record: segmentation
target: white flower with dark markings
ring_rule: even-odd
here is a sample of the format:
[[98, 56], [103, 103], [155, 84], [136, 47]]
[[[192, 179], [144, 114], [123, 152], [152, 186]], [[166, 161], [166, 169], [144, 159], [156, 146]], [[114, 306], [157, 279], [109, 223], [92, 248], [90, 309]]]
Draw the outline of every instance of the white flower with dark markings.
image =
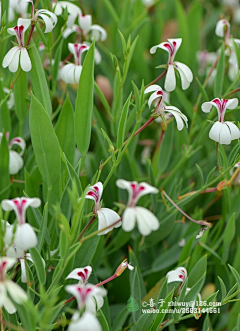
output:
[[2, 64], [3, 68], [9, 67], [10, 72], [15, 72], [18, 70], [19, 62], [20, 60], [20, 65], [23, 71], [28, 72], [31, 70], [32, 66], [31, 61], [24, 43], [24, 35], [31, 23], [31, 19], [27, 19], [19, 18], [18, 20], [18, 24], [14, 28], [10, 28], [7, 30], [9, 34], [14, 35], [16, 36], [19, 46], [15, 46], [9, 50], [9, 51], [5, 56]]
[[131, 182], [121, 179], [116, 180], [116, 184], [119, 188], [128, 190], [129, 196], [127, 206], [122, 217], [122, 226], [123, 230], [127, 232], [132, 231], [137, 221], [139, 231], [142, 235], [147, 236], [153, 231], [155, 231], [159, 228], [160, 224], [156, 216], [151, 212], [147, 209], [136, 205], [139, 199], [143, 196], [150, 193], [155, 194], [159, 192], [156, 188], [144, 182], [140, 183], [135, 182]]
[[66, 1], [52, 1], [52, 5], [54, 12], [57, 16], [61, 15], [65, 9], [66, 9], [68, 13], [67, 26], [68, 27], [72, 28], [73, 25], [77, 17], [82, 14], [82, 12], [80, 8], [74, 4], [70, 2]]
[[168, 92], [170, 92], [174, 90], [176, 86], [175, 68], [178, 72], [179, 72], [181, 80], [183, 90], [187, 89], [192, 81], [193, 80], [193, 76], [192, 72], [189, 68], [189, 67], [184, 64], [177, 61], [174, 61], [175, 56], [182, 42], [182, 38], [179, 38], [175, 39], [168, 39], [168, 42], [164, 42], [159, 44], [159, 45], [154, 46], [150, 49], [150, 53], [153, 54], [156, 52], [157, 48], [160, 48], [168, 52], [169, 56], [167, 66], [167, 71], [164, 88]]
[[87, 283], [90, 276], [92, 272], [92, 268], [91, 266], [87, 266], [83, 268], [76, 268], [71, 272], [70, 273], [66, 278], [67, 279], [74, 279], [79, 281], [79, 283], [84, 284], [86, 284]]
[[204, 102], [201, 107], [203, 112], [208, 113], [211, 111], [213, 105], [217, 109], [218, 113], [218, 121], [214, 123], [209, 133], [209, 138], [221, 144], [226, 144], [226, 145], [230, 144], [232, 140], [239, 139], [240, 137], [240, 131], [238, 127], [233, 123], [228, 121], [224, 122], [224, 118], [226, 110], [229, 109], [233, 109], [237, 107], [238, 103], [238, 99], [234, 98], [229, 100], [216, 98], [209, 102]]
[[23, 197], [21, 198], [16, 198], [11, 200], [7, 199], [2, 200], [1, 205], [3, 210], [8, 211], [14, 210], [18, 222], [17, 226], [16, 231], [13, 235], [13, 242], [17, 248], [25, 251], [36, 246], [37, 244], [37, 237], [33, 229], [30, 224], [26, 223], [26, 211], [29, 206], [33, 208], [38, 208], [42, 201], [38, 198], [27, 198]]
[[69, 323], [68, 331], [77, 331], [81, 330], [86, 331], [93, 331], [91, 330], [98, 331], [102, 331], [102, 328], [100, 323], [95, 315], [87, 311], [86, 310], [80, 318], [80, 312], [75, 312], [72, 317], [70, 324]]
[[[95, 203], [94, 209], [93, 211], [96, 216], [97, 214], [98, 220], [98, 230], [104, 229], [104, 228], [109, 227], [108, 229], [105, 230], [99, 233], [100, 236], [109, 232], [114, 228], [121, 226], [120, 216], [114, 211], [108, 208], [101, 208], [101, 199], [103, 191], [103, 186], [101, 182], [98, 182], [89, 188], [89, 190], [86, 195], [86, 198], [89, 199], [93, 200]], [[110, 228], [111, 224], [113, 224], [117, 222], [118, 220], [119, 222], [111, 227]]]
[[169, 113], [174, 116], [175, 119], [177, 124], [177, 127], [179, 131], [183, 129], [184, 127], [184, 121], [187, 128], [188, 124], [188, 120], [186, 116], [176, 107], [172, 106], [167, 106], [164, 102], [164, 92], [160, 86], [155, 84], [151, 85], [145, 89], [144, 94], [148, 93], [153, 92], [149, 98], [148, 103], [149, 108], [151, 108], [152, 103], [154, 103], [155, 109], [154, 108], [154, 113], [159, 116], [164, 114], [165, 116], [165, 113]]

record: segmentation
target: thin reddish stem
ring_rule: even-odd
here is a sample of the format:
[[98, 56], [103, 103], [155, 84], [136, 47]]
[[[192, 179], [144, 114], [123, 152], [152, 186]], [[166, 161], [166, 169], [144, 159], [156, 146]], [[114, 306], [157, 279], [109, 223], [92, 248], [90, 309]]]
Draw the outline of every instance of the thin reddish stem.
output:
[[157, 82], [163, 77], [166, 75], [167, 71], [167, 68], [164, 72], [151, 82], [145, 87], [147, 87], [151, 85], [156, 83]]
[[87, 230], [94, 221], [96, 218], [95, 214], [90, 220], [88, 223], [81, 232], [77, 238], [74, 243], [77, 243], [82, 237]]

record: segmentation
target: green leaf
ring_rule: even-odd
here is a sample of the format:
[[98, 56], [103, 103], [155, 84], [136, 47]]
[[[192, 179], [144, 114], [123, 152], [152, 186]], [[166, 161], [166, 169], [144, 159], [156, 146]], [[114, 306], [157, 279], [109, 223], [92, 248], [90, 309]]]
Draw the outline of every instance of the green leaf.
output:
[[50, 212], [53, 212], [53, 204], [60, 200], [60, 184], [61, 178], [59, 175], [61, 172], [61, 154], [59, 143], [57, 137], [55, 133], [50, 119], [48, 115], [43, 107], [33, 94], [32, 96], [30, 108], [30, 128], [33, 147], [38, 167], [44, 181], [47, 186], [48, 191], [47, 192]]
[[113, 323], [113, 328], [112, 326], [113, 331], [116, 331], [123, 326], [129, 314], [129, 310], [128, 312], [127, 307], [124, 307], [114, 320]]
[[131, 98], [132, 94], [131, 92], [123, 107], [120, 119], [118, 128], [117, 141], [117, 148], [120, 149], [124, 146], [123, 145], [125, 135], [127, 120], [129, 108]]
[[55, 128], [55, 131], [59, 141], [62, 151], [66, 154], [67, 158], [72, 165], [74, 164], [75, 152], [75, 144], [74, 123], [74, 110], [72, 105], [68, 93], [64, 103], [60, 114]]
[[105, 97], [103, 93], [96, 82], [94, 82], [94, 88], [100, 100], [108, 114], [110, 115], [111, 108], [110, 107], [108, 102]]
[[172, 156], [173, 144], [175, 134], [175, 130], [174, 125], [176, 123], [171, 122], [168, 126], [166, 131], [164, 132], [164, 136], [161, 143], [159, 156], [158, 163], [158, 170], [162, 173], [166, 170], [169, 164], [171, 156]]
[[[26, 72], [22, 71], [21, 72], [19, 76], [14, 85], [14, 91], [15, 109], [16, 115], [20, 122], [20, 125], [22, 126], [24, 120], [28, 111], [27, 92], [28, 94], [28, 77]], [[22, 130], [22, 127], [19, 129]]]
[[59, 64], [61, 60], [62, 50], [63, 40], [62, 38], [61, 42], [60, 42], [56, 52], [54, 55], [54, 63], [52, 69], [52, 76], [53, 74], [52, 81], [52, 91], [54, 92], [56, 88], [58, 74], [59, 72]]
[[204, 102], [208, 102], [209, 100], [209, 98], [205, 89], [201, 83], [200, 82], [198, 78], [196, 76], [196, 80], [198, 84], [200, 91], [202, 95], [203, 99]]
[[0, 161], [0, 199], [8, 198], [10, 184], [9, 167], [9, 152], [8, 143], [5, 134], [3, 134], [2, 137], [0, 147], [0, 156], [1, 154]]
[[[146, 294], [146, 289], [143, 277], [142, 276], [140, 269], [140, 266], [135, 254], [134, 253], [131, 247], [129, 247], [129, 259], [127, 260], [131, 261], [132, 265], [135, 267], [137, 267], [138, 273], [139, 281], [141, 292], [141, 298], [145, 296]], [[133, 273], [130, 273], [130, 277], [132, 276], [133, 279]]]
[[236, 269], [231, 266], [228, 264], [229, 267], [234, 277], [238, 284], [239, 289], [240, 287], [240, 278], [239, 274]]
[[40, 229], [38, 237], [38, 241], [37, 248], [40, 253], [43, 245], [44, 239], [47, 233], [47, 229], [48, 215], [48, 203], [45, 204], [43, 214], [43, 219], [41, 223]]
[[226, 296], [227, 292], [226, 287], [222, 279], [220, 279], [222, 278], [218, 276], [219, 281], [221, 289], [221, 292], [222, 296], [221, 301], [223, 301], [223, 300]]
[[33, 259], [37, 274], [39, 282], [42, 285], [44, 285], [46, 281], [46, 273], [44, 265], [41, 257], [39, 252], [35, 246], [34, 248], [30, 249], [29, 249], [32, 259]]
[[154, 320], [155, 315], [150, 313], [146, 313], [142, 315], [141, 315], [138, 321], [136, 326], [137, 330], [138, 331], [149, 331], [151, 327]]
[[[3, 84], [1, 80], [0, 81], [0, 98], [1, 102], [0, 111], [0, 132], [9, 132], [10, 134], [11, 128], [11, 123], [10, 112], [7, 106], [7, 99], [4, 99], [8, 96], [7, 95], [3, 90]], [[4, 103], [3, 100], [6, 100]]]
[[103, 330], [106, 331], [110, 331], [110, 329], [106, 319], [101, 309], [98, 312], [98, 318]]
[[191, 271], [189, 275], [189, 287], [195, 286], [193, 285], [197, 283], [197, 282], [203, 275], [206, 271], [207, 267], [207, 255], [204, 255], [194, 266]]
[[[130, 310], [128, 310], [132, 312], [132, 315], [135, 326], [141, 314], [141, 291], [139, 275], [138, 269], [136, 266], [133, 272], [133, 277], [130, 273], [131, 294], [132, 298], [137, 302], [133, 305], [133, 309]], [[138, 307], [139, 309], [136, 308]]]
[[153, 331], [158, 330], [158, 329], [164, 318], [166, 314], [167, 313], [163, 311], [166, 311], [168, 308], [168, 303], [173, 300], [172, 299], [174, 291], [174, 288], [165, 299], [160, 309], [159, 308], [159, 313], [158, 313], [150, 331]]
[[201, 168], [198, 164], [195, 164], [197, 168], [199, 174], [200, 180], [200, 187], [202, 187], [204, 183], [204, 177], [203, 172]]
[[31, 79], [33, 87], [33, 92], [36, 97], [42, 105], [43, 107], [46, 111], [49, 116], [50, 117], [52, 113], [52, 106], [49, 91], [48, 85], [46, 79], [45, 73], [43, 68], [42, 61], [40, 57], [37, 49], [36, 46], [31, 43], [31, 46], [28, 51], [31, 60], [32, 66], [32, 68], [30, 72]]
[[216, 98], [220, 98], [222, 95], [223, 81], [224, 77], [225, 63], [225, 57], [224, 46], [222, 46], [221, 49], [221, 51], [217, 66], [216, 71], [217, 71], [216, 74], [214, 82], [214, 95]]
[[87, 153], [89, 148], [91, 135], [91, 127], [93, 104], [94, 80], [94, 59], [95, 43], [93, 42], [87, 53], [86, 57], [84, 61], [79, 83], [76, 102], [75, 109], [75, 137], [78, 149], [85, 156]]
[[229, 220], [228, 220], [226, 228], [224, 232], [223, 243], [223, 251], [222, 256], [225, 261], [227, 261], [229, 253], [230, 247], [230, 246], [235, 235], [235, 217], [236, 213], [233, 213]]

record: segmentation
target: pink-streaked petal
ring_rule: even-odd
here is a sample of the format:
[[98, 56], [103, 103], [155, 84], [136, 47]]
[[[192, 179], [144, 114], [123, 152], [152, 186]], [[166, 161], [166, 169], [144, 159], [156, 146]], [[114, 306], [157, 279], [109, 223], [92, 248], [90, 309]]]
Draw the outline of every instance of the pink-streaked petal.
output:
[[164, 87], [167, 92], [172, 92], [176, 87], [176, 79], [174, 70], [174, 66], [173, 65], [169, 65], [168, 68], [166, 76], [165, 83]]
[[138, 227], [140, 234], [145, 236], [149, 235], [152, 231], [156, 231], [159, 227], [160, 225], [159, 221], [155, 215], [147, 209], [142, 207], [138, 207], [140, 206], [136, 207], [135, 208], [135, 213], [137, 220]]
[[129, 232], [133, 230], [135, 226], [136, 220], [136, 215], [135, 208], [131, 207], [127, 207], [124, 212], [122, 218], [122, 227], [125, 232]]
[[229, 128], [231, 135], [231, 140], [239, 139], [240, 137], [240, 131], [238, 127], [233, 123], [228, 121], [225, 122], [225, 123]]
[[66, 278], [67, 279], [73, 279], [77, 280], [81, 283], [83, 284], [87, 283], [88, 280], [92, 272], [92, 268], [91, 266], [87, 266], [83, 268], [77, 268], [72, 271]]
[[21, 147], [21, 153], [19, 153], [21, 157], [22, 156], [24, 151], [26, 147], [26, 145], [25, 140], [20, 137], [16, 137], [12, 139], [9, 143], [9, 148], [10, 150], [13, 145], [17, 145]]
[[4, 67], [2, 68], [5, 68], [9, 66], [13, 59], [16, 53], [19, 52], [19, 48], [16, 46], [12, 48], [11, 48], [5, 56], [3, 60], [2, 66]]
[[15, 258], [7, 257], [0, 257], [0, 268], [4, 267], [4, 271], [5, 273], [12, 268], [15, 264], [17, 262]]
[[230, 31], [230, 23], [225, 19], [221, 19], [223, 20], [219, 20], [217, 23], [215, 31], [216, 35], [220, 37], [224, 37], [225, 32], [224, 29], [225, 31], [224, 27], [227, 26], [228, 31]]
[[[116, 212], [110, 209], [106, 208], [102, 208], [97, 212], [98, 218], [98, 230], [100, 230], [111, 225], [121, 219], [120, 218], [120, 217]], [[121, 226], [122, 222], [120, 221], [116, 224], [114, 226], [110, 227], [106, 230], [103, 231], [99, 233], [99, 235], [103, 235], [113, 230], [113, 228], [117, 228]]]
[[137, 201], [143, 196], [149, 194], [156, 194], [160, 191], [158, 189], [145, 182], [141, 182], [140, 184], [139, 182], [139, 187], [140, 189], [137, 197]]
[[78, 20], [79, 25], [81, 29], [87, 32], [89, 31], [92, 25], [92, 16], [90, 15], [79, 15]]
[[167, 273], [167, 280], [168, 278], [167, 282], [169, 283], [174, 282], [179, 282], [177, 281], [184, 282], [186, 280], [187, 276], [187, 272], [185, 268], [184, 267], [180, 267]]
[[144, 94], [146, 94], [152, 92], [158, 91], [162, 91], [162, 89], [159, 85], [155, 84], [149, 86], [144, 90]]
[[20, 65], [23, 71], [28, 72], [32, 69], [32, 66], [30, 58], [26, 49], [27, 48], [21, 48]]
[[176, 55], [176, 53], [180, 47], [182, 42], [182, 38], [176, 38], [174, 39], [168, 39], [169, 42], [173, 45], [174, 45], [175, 53]]
[[25, 32], [31, 24], [31, 19], [21, 18], [19, 18], [17, 22], [18, 27], [19, 26], [23, 25], [24, 26], [24, 30], [23, 31]]
[[[151, 106], [154, 100], [161, 98], [163, 95], [161, 95], [160, 96], [159, 91], [155, 91], [157, 92], [152, 93], [148, 100], [148, 105], [150, 109], [151, 107]], [[161, 94], [161, 91], [160, 92]]]

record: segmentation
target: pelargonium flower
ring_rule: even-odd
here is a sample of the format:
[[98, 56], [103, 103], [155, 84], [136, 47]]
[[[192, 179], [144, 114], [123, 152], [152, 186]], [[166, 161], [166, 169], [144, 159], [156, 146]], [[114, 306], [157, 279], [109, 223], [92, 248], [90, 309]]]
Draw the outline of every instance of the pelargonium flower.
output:
[[215, 32], [217, 36], [222, 37], [224, 38], [225, 48], [226, 46], [225, 53], [228, 57], [229, 55], [229, 59], [228, 61], [229, 65], [229, 69], [228, 73], [229, 77], [232, 81], [236, 79], [238, 75], [239, 71], [237, 56], [234, 45], [234, 41], [239, 47], [240, 45], [240, 39], [233, 39], [230, 34], [230, 24], [226, 19], [222, 19], [217, 22], [216, 28]]
[[228, 121], [224, 122], [224, 118], [226, 110], [227, 109], [233, 109], [237, 107], [238, 103], [238, 99], [234, 98], [229, 100], [216, 98], [209, 102], [204, 102], [201, 107], [203, 112], [208, 113], [211, 111], [213, 105], [217, 109], [218, 113], [218, 121], [214, 123], [209, 133], [209, 137], [213, 140], [220, 143], [221, 144], [230, 144], [232, 140], [234, 140], [240, 138], [240, 131], [238, 127], [234, 124], [233, 123]]
[[[24, 152], [26, 145], [25, 141], [20, 137], [14, 137], [9, 143], [9, 173], [12, 175], [14, 175], [18, 173], [19, 171], [23, 166], [23, 161], [22, 156]], [[21, 152], [19, 153], [11, 149], [14, 145], [18, 145], [21, 149]], [[2, 138], [2, 133], [0, 133], [0, 143]], [[6, 133], [7, 139], [8, 137], [8, 133]]]
[[193, 76], [192, 72], [189, 67], [182, 63], [175, 61], [174, 60], [176, 54], [182, 42], [182, 38], [179, 38], [175, 39], [168, 39], [168, 42], [164, 42], [159, 44], [159, 45], [154, 46], [150, 49], [150, 53], [153, 54], [156, 52], [157, 48], [161, 48], [169, 53], [169, 56], [167, 66], [167, 71], [164, 88], [168, 92], [170, 92], [174, 90], [176, 86], [176, 79], [174, 69], [175, 69], [179, 72], [181, 80], [183, 90], [187, 89], [192, 81], [193, 80]]
[[167, 283], [176, 282], [174, 281], [179, 281], [183, 283], [184, 283], [187, 277], [187, 270], [183, 267], [179, 267], [167, 273]]
[[66, 1], [52, 1], [52, 5], [54, 10], [54, 13], [58, 16], [62, 14], [64, 9], [66, 8], [69, 15], [67, 21], [67, 27], [72, 27], [77, 17], [82, 14], [82, 12], [80, 8], [74, 4], [70, 2]]
[[87, 266], [83, 268], [76, 268], [71, 272], [70, 273], [66, 278], [67, 279], [74, 279], [79, 281], [79, 283], [84, 284], [86, 284], [92, 272], [92, 268], [91, 266]]
[[96, 24], [92, 24], [92, 16], [90, 15], [79, 15], [78, 18], [79, 27], [80, 27], [82, 31], [84, 36], [85, 36], [90, 33], [90, 39], [92, 40], [99, 41], [97, 40], [105, 41], [107, 37], [107, 33], [105, 29], [100, 26]]
[[87, 311], [86, 310], [80, 318], [80, 312], [75, 312], [72, 317], [68, 329], [68, 331], [80, 331], [78, 330], [90, 331], [94, 330], [95, 331], [102, 331], [102, 329], [101, 325], [96, 316], [91, 313]]
[[41, 201], [39, 198], [29, 198], [23, 197], [21, 198], [16, 198], [11, 200], [7, 199], [2, 200], [1, 205], [3, 210], [8, 211], [14, 210], [18, 222], [15, 234], [14, 234], [14, 243], [16, 247], [25, 251], [36, 246], [37, 244], [37, 238], [35, 233], [33, 229], [30, 224], [26, 223], [26, 211], [29, 206], [36, 208], [40, 207]]
[[15, 46], [9, 50], [9, 51], [5, 56], [2, 64], [3, 68], [9, 67], [10, 72], [16, 72], [18, 68], [19, 64], [19, 57], [20, 59], [20, 65], [23, 71], [29, 72], [30, 71], [32, 67], [30, 58], [28, 54], [27, 50], [24, 45], [24, 35], [31, 23], [31, 19], [27, 19], [19, 18], [17, 24], [18, 25], [13, 28], [8, 28], [7, 30], [9, 34], [14, 35], [16, 36], [19, 46]]
[[14, 225], [10, 224], [6, 221], [5, 220], [1, 220], [1, 228], [4, 233], [3, 242], [4, 246], [3, 249], [5, 253], [3, 254], [7, 256], [7, 257], [14, 258], [23, 258], [24, 256], [24, 250], [17, 247], [14, 241], [15, 236], [14, 235]]
[[156, 216], [151, 212], [147, 209], [136, 205], [139, 199], [143, 196], [150, 193], [156, 194], [160, 191], [154, 187], [144, 182], [138, 183], [135, 181], [131, 182], [121, 179], [116, 180], [116, 184], [119, 188], [128, 190], [129, 196], [127, 206], [122, 217], [122, 226], [123, 230], [127, 232], [132, 231], [137, 221], [139, 231], [143, 236], [149, 235], [152, 231], [156, 231], [159, 228], [160, 224]]
[[186, 116], [176, 107], [172, 106], [166, 106], [166, 105], [163, 100], [164, 93], [162, 89], [159, 85], [153, 84], [155, 85], [151, 85], [145, 89], [144, 94], [148, 93], [153, 92], [149, 98], [148, 103], [150, 109], [152, 104], [155, 100], [155, 108], [154, 113], [158, 115], [159, 116], [166, 113], [167, 112], [173, 115], [174, 116], [177, 123], [177, 127], [179, 131], [183, 129], [184, 127], [184, 121], [186, 125], [187, 128], [188, 126], [188, 120]]
[[92, 200], [96, 203], [95, 204], [93, 212], [97, 215], [98, 219], [98, 230], [104, 229], [112, 224], [116, 223], [119, 219], [119, 223], [118, 223], [98, 234], [101, 235], [105, 234], [109, 232], [114, 228], [121, 226], [120, 216], [114, 211], [110, 209], [106, 208], [101, 208], [101, 199], [103, 191], [103, 186], [101, 182], [99, 182], [90, 187], [86, 195], [86, 198]]
[[76, 298], [78, 305], [79, 309], [81, 310], [85, 308], [85, 310], [94, 314], [103, 306], [104, 302], [104, 301], [103, 297], [107, 295], [107, 290], [101, 287], [96, 286], [92, 284], [88, 283], [89, 284], [73, 284], [65, 286], [65, 290]]
[[7, 257], [0, 257], [0, 307], [4, 307], [6, 309], [9, 314], [11, 314], [15, 313], [17, 309], [16, 308], [12, 301], [8, 296], [7, 293], [9, 293], [11, 297], [17, 304], [21, 304], [29, 298], [22, 288], [11, 280], [6, 277], [6, 272], [10, 269], [15, 265], [16, 261], [15, 259]]
[[48, 10], [44, 9], [40, 9], [38, 10], [37, 10], [35, 15], [34, 16], [36, 20], [39, 15], [41, 17], [45, 24], [45, 29], [44, 33], [48, 33], [51, 32], [57, 23], [57, 16], [53, 13]]
[[68, 64], [62, 67], [61, 72], [61, 78], [67, 83], [72, 84], [79, 83], [79, 81], [82, 69], [81, 61], [81, 57], [83, 52], [88, 50], [89, 48], [90, 47], [85, 44], [75, 44], [69, 43], [68, 46], [69, 50], [74, 56], [75, 64], [71, 63]]

